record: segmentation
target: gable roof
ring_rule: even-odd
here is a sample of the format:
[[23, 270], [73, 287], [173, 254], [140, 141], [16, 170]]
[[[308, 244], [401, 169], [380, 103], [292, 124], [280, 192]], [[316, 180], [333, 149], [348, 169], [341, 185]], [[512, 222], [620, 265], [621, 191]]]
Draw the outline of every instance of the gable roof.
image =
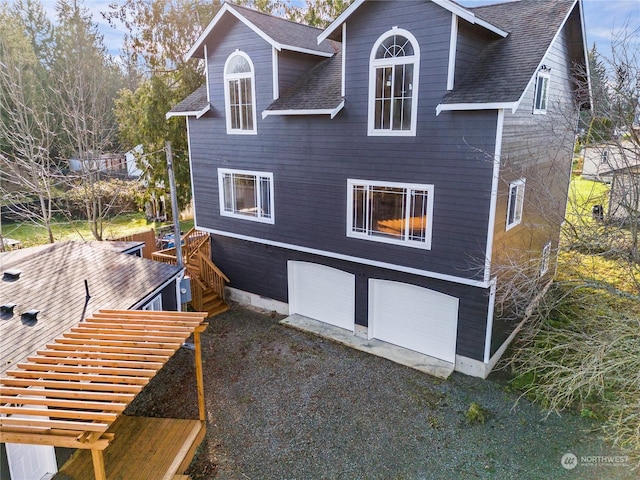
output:
[[[501, 37], [506, 37], [508, 32], [480, 17], [477, 17], [471, 10], [465, 8], [453, 1], [449, 0], [430, 0], [434, 3], [442, 7], [472, 24], [477, 24]], [[364, 0], [355, 0], [347, 9], [326, 28], [318, 38], [318, 43], [322, 42], [328, 39], [338, 40], [340, 37], [339, 28], [347, 19], [353, 13], [366, 1]]]
[[[92, 246], [88, 243], [72, 242], [64, 242], [8, 252], [0, 254], [0, 268], [2, 272], [12, 268], [20, 269], [22, 273], [17, 281], [7, 281], [0, 277], [0, 298], [3, 304], [9, 302], [16, 304], [12, 315], [3, 314], [0, 323], [0, 373], [53, 338], [101, 308], [112, 309], [129, 309], [136, 308], [150, 299], [171, 280], [179, 276], [182, 270], [178, 267]], [[32, 309], [39, 310], [36, 323], [31, 326], [22, 321], [21, 314]], [[87, 282], [90, 298], [86, 296], [85, 280]]]
[[530, 0], [520, 0], [505, 3], [472, 8], [477, 17], [482, 17], [493, 23], [498, 24], [510, 32], [506, 38], [493, 41], [477, 56], [475, 62], [467, 70], [465, 77], [459, 80], [453, 91], [446, 95], [442, 103], [438, 106], [439, 110], [448, 110], [447, 105], [492, 104], [499, 104], [515, 109], [541, 65], [544, 57], [567, 20], [579, 0], [554, 0], [550, 1]]
[[277, 100], [270, 104], [262, 114], [263, 118], [270, 115], [320, 114], [329, 114], [333, 118], [344, 105], [341, 89], [342, 61], [342, 53], [340, 52], [330, 58], [325, 60], [306, 73], [280, 96]]
[[332, 41], [317, 42], [317, 37], [322, 33], [321, 29], [301, 24], [244, 7], [225, 2], [221, 8], [186, 55], [186, 59], [195, 58], [204, 58], [204, 45], [212, 33], [215, 27], [225, 15], [231, 14], [279, 51], [286, 50], [326, 57], [332, 56], [337, 50]]

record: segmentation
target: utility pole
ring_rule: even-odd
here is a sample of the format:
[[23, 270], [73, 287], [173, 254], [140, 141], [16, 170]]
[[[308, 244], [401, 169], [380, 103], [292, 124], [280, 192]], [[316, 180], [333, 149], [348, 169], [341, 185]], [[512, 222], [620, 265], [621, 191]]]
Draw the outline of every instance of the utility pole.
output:
[[174, 244], [176, 251], [177, 266], [183, 269], [183, 261], [181, 243], [181, 235], [179, 221], [179, 215], [177, 195], [173, 165], [172, 150], [170, 141], [166, 141], [165, 145], [166, 149], [167, 167], [170, 186], [170, 191], [174, 228]]

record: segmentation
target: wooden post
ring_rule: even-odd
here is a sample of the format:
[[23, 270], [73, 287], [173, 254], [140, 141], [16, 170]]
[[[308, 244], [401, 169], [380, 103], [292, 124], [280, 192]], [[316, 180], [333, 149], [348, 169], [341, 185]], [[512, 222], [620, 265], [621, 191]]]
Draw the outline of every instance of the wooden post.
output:
[[95, 480], [107, 480], [105, 466], [104, 461], [103, 450], [91, 449], [92, 458], [94, 469]]
[[204, 388], [202, 358], [200, 334], [207, 326], [200, 326], [195, 329], [194, 336], [195, 360], [197, 389], [199, 413], [199, 419], [204, 422], [206, 422], [206, 410]]

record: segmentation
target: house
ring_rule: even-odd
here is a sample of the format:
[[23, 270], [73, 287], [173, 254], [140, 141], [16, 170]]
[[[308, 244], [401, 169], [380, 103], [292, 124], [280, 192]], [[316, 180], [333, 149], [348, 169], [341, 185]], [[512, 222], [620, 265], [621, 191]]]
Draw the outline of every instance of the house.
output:
[[612, 177], [608, 208], [608, 221], [618, 223], [623, 225], [631, 222], [640, 223], [640, 164], [615, 170], [611, 173]]
[[[4, 377], [7, 371], [22, 363], [54, 339], [101, 309], [116, 310], [180, 310], [180, 282], [184, 270], [175, 266], [140, 258], [141, 242], [63, 242], [0, 253], [0, 376]], [[34, 458], [52, 463], [55, 469], [57, 453], [59, 465], [68, 452], [45, 445], [23, 449], [18, 445], [16, 449], [1, 443], [0, 465], [3, 480], [13, 458], [13, 467], [39, 463], [28, 461]], [[2, 386], [3, 398], [7, 393]]]
[[590, 145], [584, 148], [584, 162], [581, 176], [585, 179], [607, 183], [611, 183], [614, 172], [620, 170], [640, 165], [640, 153], [631, 140], [622, 140], [618, 142], [614, 142]]
[[519, 323], [495, 315], [503, 304], [496, 294], [508, 280], [500, 267], [521, 256], [531, 266], [533, 281], [547, 283], [553, 275], [560, 223], [564, 215], [575, 132], [566, 117], [578, 118], [573, 108], [579, 101], [573, 66], [586, 67], [583, 7], [579, 0], [527, 0], [467, 9], [449, 0], [355, 1], [323, 31], [226, 2], [186, 55], [205, 61], [207, 83], [166, 114], [187, 117], [196, 228], [212, 234], [212, 259], [229, 277], [234, 298], [284, 313], [300, 315], [360, 337], [439, 359], [452, 369], [485, 378], [504, 351]]

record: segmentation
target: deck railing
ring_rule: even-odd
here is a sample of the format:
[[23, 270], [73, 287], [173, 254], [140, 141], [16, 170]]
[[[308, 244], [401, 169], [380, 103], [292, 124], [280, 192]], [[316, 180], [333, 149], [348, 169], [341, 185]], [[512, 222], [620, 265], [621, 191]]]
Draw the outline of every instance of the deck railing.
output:
[[[182, 243], [182, 252], [183, 264], [187, 265], [195, 256], [199, 251], [206, 255], [210, 256], [211, 252], [208, 234], [192, 228], [181, 237]], [[163, 249], [153, 253], [152, 258], [163, 263], [177, 264], [177, 255], [175, 246], [170, 248]]]

